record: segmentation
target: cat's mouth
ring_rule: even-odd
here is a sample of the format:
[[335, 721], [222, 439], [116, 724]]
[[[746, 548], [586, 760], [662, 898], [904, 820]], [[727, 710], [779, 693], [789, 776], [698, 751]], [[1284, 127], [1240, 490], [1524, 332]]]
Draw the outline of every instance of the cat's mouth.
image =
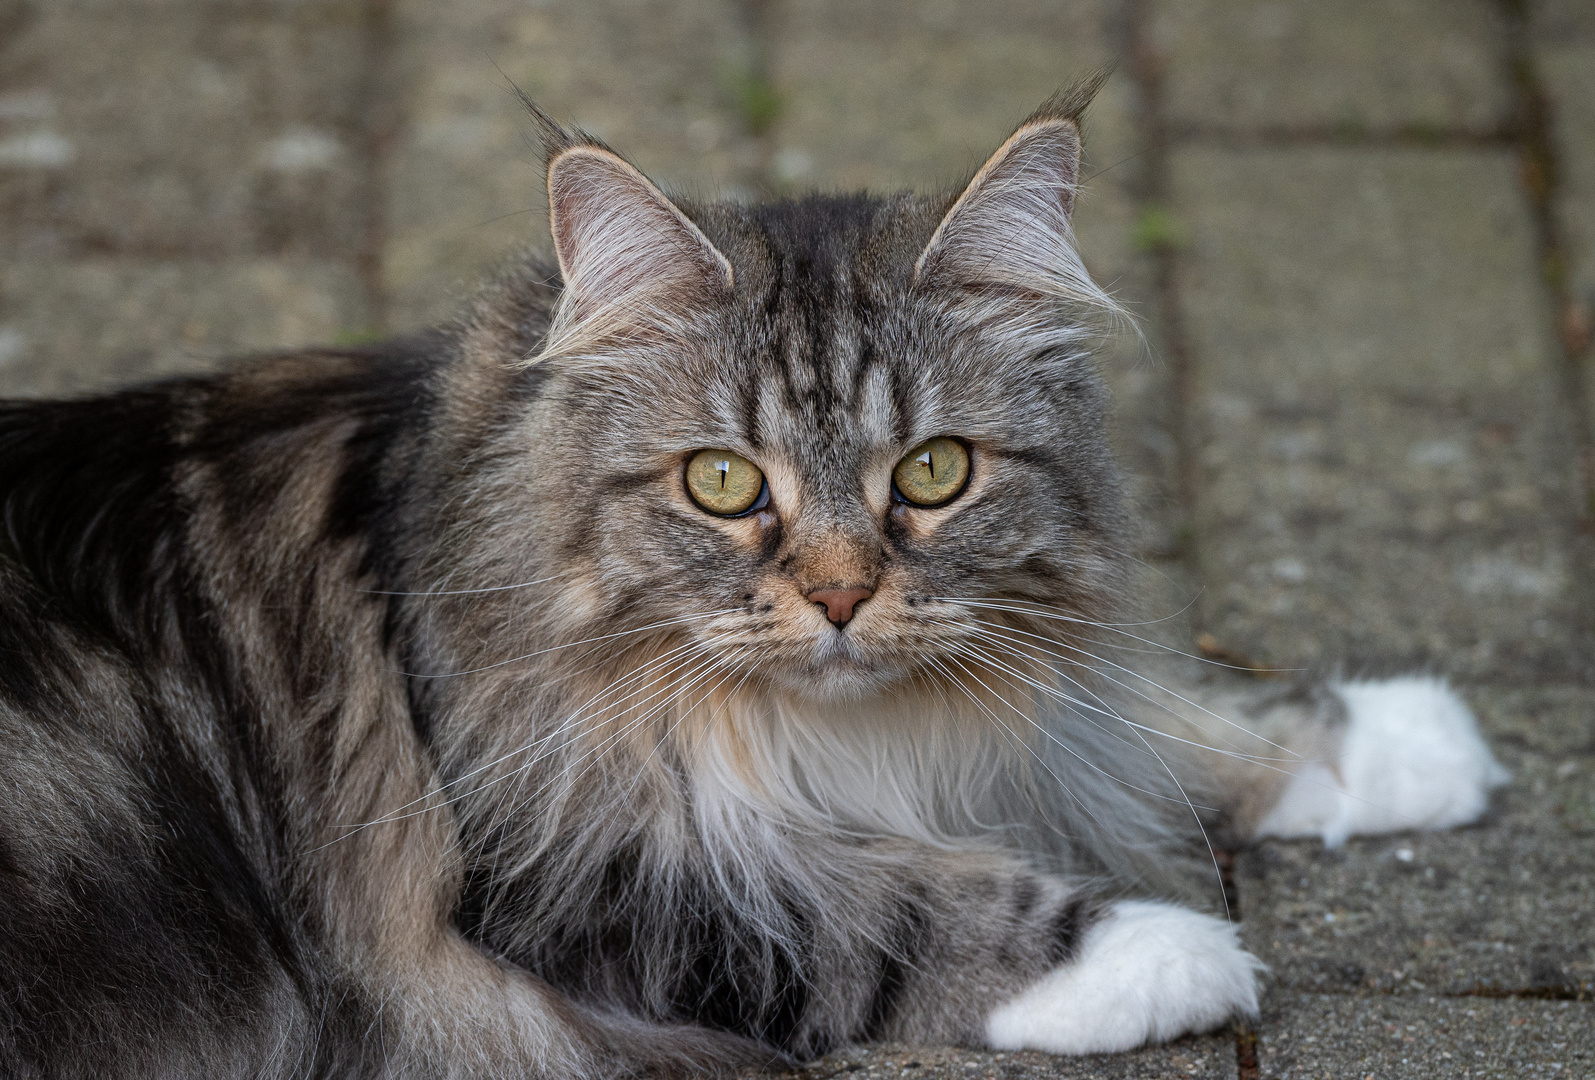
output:
[[792, 690], [806, 697], [827, 701], [865, 696], [879, 692], [912, 676], [919, 670], [923, 656], [907, 657], [853, 632], [852, 628], [841, 630], [829, 628], [817, 635], [806, 657], [786, 665], [781, 680]]

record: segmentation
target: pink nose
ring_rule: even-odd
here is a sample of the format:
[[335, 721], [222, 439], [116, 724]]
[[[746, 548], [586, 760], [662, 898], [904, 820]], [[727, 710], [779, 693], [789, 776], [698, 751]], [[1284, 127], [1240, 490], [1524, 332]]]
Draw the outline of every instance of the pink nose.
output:
[[828, 619], [840, 627], [851, 620], [855, 606], [873, 595], [873, 590], [866, 588], [854, 588], [850, 589], [823, 589], [810, 592], [806, 594], [807, 599], [825, 607]]

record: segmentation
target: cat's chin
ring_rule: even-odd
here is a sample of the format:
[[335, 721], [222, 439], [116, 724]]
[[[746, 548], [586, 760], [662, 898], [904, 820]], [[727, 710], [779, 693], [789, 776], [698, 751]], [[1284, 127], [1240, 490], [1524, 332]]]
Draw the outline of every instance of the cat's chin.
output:
[[858, 701], [881, 694], [902, 681], [905, 674], [856, 659], [835, 659], [780, 673], [773, 679], [796, 699], [827, 703]]
[[796, 698], [819, 702], [849, 702], [863, 700], [889, 691], [912, 677], [918, 669], [918, 660], [898, 662], [891, 656], [872, 655], [874, 651], [840, 632], [822, 636], [805, 662], [783, 665], [776, 671], [765, 671], [768, 677]]

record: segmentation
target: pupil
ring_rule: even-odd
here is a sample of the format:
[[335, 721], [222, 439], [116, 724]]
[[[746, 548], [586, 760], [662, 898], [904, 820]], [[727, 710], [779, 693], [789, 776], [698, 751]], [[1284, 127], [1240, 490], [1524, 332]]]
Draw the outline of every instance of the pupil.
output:
[[921, 465], [928, 469], [933, 480], [936, 478], [932, 453], [927, 451], [919, 456], [916, 463]]
[[720, 486], [722, 490], [726, 487], [730, 466], [729, 461], [722, 461], [717, 464], [720, 480]]

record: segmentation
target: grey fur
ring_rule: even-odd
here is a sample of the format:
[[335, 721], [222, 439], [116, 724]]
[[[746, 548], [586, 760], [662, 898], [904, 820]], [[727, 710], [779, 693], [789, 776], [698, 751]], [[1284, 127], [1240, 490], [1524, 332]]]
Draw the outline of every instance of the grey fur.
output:
[[[0, 896], [8, 928], [0, 946], [0, 1070], [19, 1076], [611, 1076], [724, 1068], [868, 1038], [977, 1042], [990, 1009], [1068, 959], [1099, 907], [1077, 876], [1145, 868], [1176, 846], [1184, 799], [1092, 669], [1124, 587], [1125, 520], [1090, 349], [1113, 302], [1084, 275], [1067, 226], [1085, 90], [1044, 105], [961, 197], [817, 197], [758, 206], [669, 204], [606, 148], [533, 112], [554, 159], [581, 153], [603, 198], [650, 206], [645, 242], [679, 254], [623, 306], [603, 298], [604, 268], [631, 251], [630, 224], [569, 233], [559, 261], [586, 267], [589, 305], [538, 255], [510, 268], [455, 327], [394, 347], [265, 358], [222, 376], [92, 402], [6, 405], [0, 420], [6, 534], [0, 563]], [[771, 507], [735, 520], [709, 517], [682, 490], [683, 459], [700, 448], [731, 448], [769, 477]], [[975, 470], [966, 492], [945, 508], [925, 511], [891, 500], [890, 468], [909, 448], [937, 434], [964, 440]], [[816, 587], [873, 587], [844, 633], [803, 597]]]

